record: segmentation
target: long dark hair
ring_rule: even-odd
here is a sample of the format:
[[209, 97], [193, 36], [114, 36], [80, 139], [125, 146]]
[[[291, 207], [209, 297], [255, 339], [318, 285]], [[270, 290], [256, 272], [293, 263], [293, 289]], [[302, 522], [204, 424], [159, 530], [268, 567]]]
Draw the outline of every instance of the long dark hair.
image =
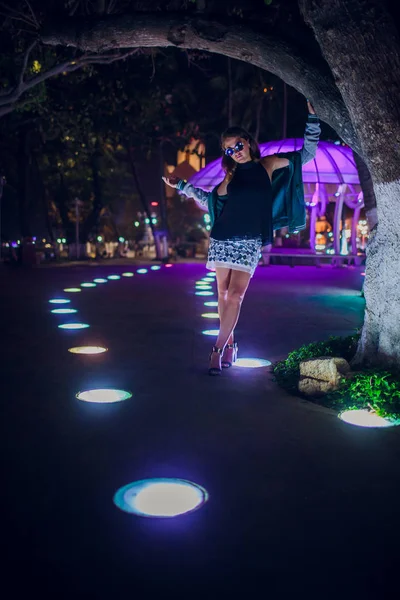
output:
[[[223, 145], [225, 140], [232, 137], [239, 137], [248, 141], [250, 149], [250, 155], [252, 160], [260, 160], [261, 156], [259, 147], [255, 139], [244, 129], [238, 126], [233, 126], [224, 131], [221, 136], [221, 148], [224, 150]], [[237, 164], [232, 157], [228, 156], [224, 152], [222, 159], [222, 166], [226, 174], [227, 174], [232, 178]]]

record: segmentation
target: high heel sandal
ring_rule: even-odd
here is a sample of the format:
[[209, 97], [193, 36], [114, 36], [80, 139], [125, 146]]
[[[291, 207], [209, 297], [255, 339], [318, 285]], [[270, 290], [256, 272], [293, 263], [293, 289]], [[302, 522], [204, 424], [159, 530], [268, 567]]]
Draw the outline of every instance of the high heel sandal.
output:
[[[209, 359], [211, 362], [212, 355], [215, 353], [219, 355], [219, 365], [221, 365], [221, 358], [223, 353], [223, 349], [215, 346], [213, 346], [210, 354]], [[221, 366], [217, 367], [210, 367], [208, 370], [208, 374], [212, 376], [219, 375], [221, 375], [222, 371], [222, 370]]]
[[221, 360], [221, 364], [222, 368], [229, 368], [236, 362], [237, 358], [238, 351], [238, 347], [237, 343], [232, 343], [234, 344], [227, 344], [225, 347], [223, 355]]

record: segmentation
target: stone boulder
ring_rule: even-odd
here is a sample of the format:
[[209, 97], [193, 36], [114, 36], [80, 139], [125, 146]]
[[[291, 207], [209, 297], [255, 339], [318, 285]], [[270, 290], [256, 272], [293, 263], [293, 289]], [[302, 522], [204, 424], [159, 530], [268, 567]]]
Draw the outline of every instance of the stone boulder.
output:
[[349, 364], [345, 359], [336, 357], [320, 357], [315, 359], [309, 359], [300, 363], [300, 378], [298, 387], [300, 392], [309, 396], [319, 396], [338, 388], [341, 378], [349, 375], [351, 370]]

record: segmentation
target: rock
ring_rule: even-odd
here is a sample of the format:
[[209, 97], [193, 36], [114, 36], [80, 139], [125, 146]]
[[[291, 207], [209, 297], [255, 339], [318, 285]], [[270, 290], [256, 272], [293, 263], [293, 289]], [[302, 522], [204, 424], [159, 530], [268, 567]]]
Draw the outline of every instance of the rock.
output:
[[309, 377], [329, 382], [338, 382], [339, 378], [350, 372], [350, 366], [346, 360], [342, 358], [332, 357], [321, 357], [317, 359], [309, 359], [300, 363], [300, 375], [303, 377]]
[[349, 376], [350, 372], [350, 366], [345, 359], [336, 357], [319, 357], [321, 358], [305, 360], [300, 363], [300, 372], [299, 391], [305, 395], [314, 396], [322, 395], [338, 388], [340, 380], [343, 376]]
[[336, 384], [329, 382], [321, 380], [311, 378], [307, 378], [303, 377], [305, 378], [300, 378], [298, 388], [301, 393], [310, 396], [321, 396], [337, 388]]

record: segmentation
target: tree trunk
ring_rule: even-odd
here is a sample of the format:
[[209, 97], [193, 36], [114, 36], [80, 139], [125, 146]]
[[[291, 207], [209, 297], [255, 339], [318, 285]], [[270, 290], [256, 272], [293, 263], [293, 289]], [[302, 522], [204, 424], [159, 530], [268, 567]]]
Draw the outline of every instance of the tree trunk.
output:
[[360, 184], [363, 194], [365, 208], [369, 231], [373, 229], [377, 223], [377, 212], [375, 192], [374, 191], [372, 178], [367, 166], [360, 156], [355, 151], [353, 153], [359, 176]]
[[286, 139], [287, 133], [287, 86], [285, 82], [283, 82], [283, 105], [282, 126], [282, 139]]
[[54, 242], [54, 235], [50, 215], [47, 193], [46, 189], [40, 169], [36, 154], [34, 151], [32, 154], [33, 163], [36, 175], [36, 180], [39, 191], [41, 197], [44, 216], [46, 227], [48, 232], [48, 236], [51, 242]]
[[147, 216], [154, 240], [156, 251], [158, 261], [163, 258], [159, 255], [159, 246], [156, 240], [156, 232], [153, 222], [152, 224], [151, 212], [149, 208], [147, 200], [140, 184], [139, 178], [137, 172], [132, 148], [127, 143], [129, 160], [132, 174], [139, 197], [145, 213]]
[[355, 128], [362, 147], [362, 155], [370, 171], [376, 196], [378, 225], [370, 237], [367, 249], [367, 263], [364, 292], [366, 302], [365, 319], [360, 342], [354, 362], [358, 365], [379, 365], [400, 367], [400, 263], [398, 256], [400, 245], [400, 104], [400, 41], [393, 21], [380, 0], [299, 0], [303, 15], [312, 28], [328, 63], [331, 68]]
[[19, 213], [20, 231], [22, 239], [23, 238], [32, 236], [30, 220], [31, 222], [29, 195], [30, 171], [30, 164], [29, 133], [28, 129], [24, 128], [20, 131], [17, 155], [17, 162], [18, 184], [17, 183], [19, 206]]
[[82, 237], [81, 241], [85, 243], [88, 239], [91, 233], [98, 225], [101, 211], [103, 207], [103, 193], [102, 182], [100, 172], [100, 160], [102, 156], [99, 143], [97, 140], [96, 144], [96, 148], [90, 158], [91, 172], [92, 170], [93, 188], [94, 198], [92, 210], [85, 222], [82, 228]]
[[60, 216], [65, 235], [69, 244], [74, 238], [74, 226], [68, 218], [68, 214], [69, 192], [64, 180], [63, 174], [59, 171], [59, 176], [60, 180], [57, 188], [54, 195], [54, 200], [55, 204], [58, 209]]

